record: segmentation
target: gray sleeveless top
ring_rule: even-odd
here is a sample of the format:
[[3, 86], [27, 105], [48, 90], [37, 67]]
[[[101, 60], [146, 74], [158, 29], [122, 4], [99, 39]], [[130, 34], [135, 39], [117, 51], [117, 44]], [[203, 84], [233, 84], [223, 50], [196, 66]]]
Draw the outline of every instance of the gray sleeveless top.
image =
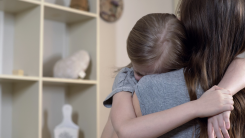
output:
[[[138, 82], [132, 81], [133, 71], [134, 70], [126, 68], [128, 69], [121, 70], [117, 76], [114, 82], [113, 88], [113, 92], [108, 96], [104, 102], [105, 107], [110, 107], [112, 102], [112, 96], [117, 93], [116, 89], [118, 89], [127, 91], [127, 89], [131, 89], [130, 93], [135, 91], [137, 96], [139, 100], [142, 115], [146, 115], [157, 112], [169, 109], [174, 107], [185, 103], [190, 101], [188, 91], [185, 82], [184, 76], [183, 69], [161, 74], [149, 75], [145, 76]], [[184, 124], [161, 136], [160, 138], [192, 138], [192, 136], [196, 137], [197, 135], [194, 130], [198, 126], [194, 120], [193, 120]], [[200, 88], [197, 92], [198, 99], [202, 94], [203, 92]], [[124, 86], [125, 83], [125, 88]]]

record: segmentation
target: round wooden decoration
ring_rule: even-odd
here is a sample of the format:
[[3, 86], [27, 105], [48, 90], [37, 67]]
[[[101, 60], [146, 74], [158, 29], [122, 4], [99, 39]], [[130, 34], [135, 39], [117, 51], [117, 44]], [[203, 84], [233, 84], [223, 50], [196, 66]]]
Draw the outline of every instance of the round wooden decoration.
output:
[[121, 16], [123, 11], [123, 0], [100, 0], [100, 15], [102, 19], [108, 22], [114, 22], [118, 20]]

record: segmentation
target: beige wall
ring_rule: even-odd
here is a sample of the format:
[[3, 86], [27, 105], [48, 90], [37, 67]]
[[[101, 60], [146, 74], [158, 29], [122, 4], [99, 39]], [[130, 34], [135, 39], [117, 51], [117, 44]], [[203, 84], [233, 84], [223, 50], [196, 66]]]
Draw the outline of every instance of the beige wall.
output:
[[174, 0], [174, 8], [173, 6], [174, 10], [173, 8], [175, 14], [176, 10], [176, 9], [180, 0]]
[[113, 77], [113, 70], [115, 67], [116, 60], [115, 59], [115, 54], [116, 56], [115, 49], [116, 48], [115, 45], [116, 41], [115, 37], [115, 33], [116, 27], [115, 29], [115, 24], [109, 24], [101, 20], [100, 23], [100, 71], [100, 81], [99, 90], [100, 94], [99, 105], [99, 116], [100, 114], [99, 121], [99, 135], [101, 135], [101, 131], [102, 132], [108, 117], [110, 109], [105, 108], [102, 103], [103, 101], [106, 97], [111, 91], [114, 78]]
[[101, 133], [107, 120], [109, 113], [110, 109], [103, 107], [102, 102], [111, 91], [112, 86], [115, 74], [112, 72], [118, 67], [122, 67], [128, 64], [130, 61], [127, 55], [126, 48], [126, 40], [129, 33], [132, 28], [138, 19], [147, 14], [152, 13], [173, 13], [174, 1], [172, 0], [124, 0], [124, 9], [122, 17], [118, 21], [114, 23], [108, 23], [100, 19], [100, 101], [99, 99], [100, 105], [100, 120], [99, 124], [100, 124], [99, 128], [100, 128], [99, 132]]

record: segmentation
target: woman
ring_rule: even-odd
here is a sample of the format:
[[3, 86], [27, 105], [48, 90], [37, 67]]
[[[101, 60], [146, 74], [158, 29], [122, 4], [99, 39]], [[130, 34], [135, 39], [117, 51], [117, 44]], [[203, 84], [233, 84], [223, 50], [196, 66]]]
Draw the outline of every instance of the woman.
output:
[[[197, 97], [195, 92], [200, 82], [202, 90], [205, 90], [216, 84], [220, 81], [229, 65], [235, 58], [239, 54], [244, 51], [244, 27], [241, 25], [244, 24], [244, 11], [243, 6], [238, 6], [244, 2], [240, 0], [231, 0], [233, 1], [225, 0], [221, 1], [215, 0], [204, 0], [200, 1], [192, 0], [184, 0], [181, 5], [181, 19], [186, 27], [189, 40], [190, 40], [189, 47], [191, 54], [191, 62], [185, 70], [185, 75], [184, 77], [186, 81], [191, 100]], [[137, 119], [143, 121], [148, 120], [149, 124], [141, 124], [146, 126], [150, 129], [152, 127], [156, 127], [155, 131], [150, 132], [157, 134], [149, 137], [156, 137], [161, 136], [158, 134], [164, 134], [169, 131], [173, 138], [175, 133], [171, 133], [171, 130], [191, 120], [186, 114], [184, 117], [176, 115], [171, 119], [171, 110], [178, 110], [180, 114], [182, 109], [177, 107], [184, 106], [183, 105], [178, 106], [176, 105], [172, 105], [174, 108], [167, 110], [159, 108], [158, 111], [165, 110], [160, 113], [151, 114], [144, 117], [140, 117]], [[126, 105], [123, 105], [123, 99], [129, 99], [131, 96], [126, 93], [118, 93], [113, 98], [113, 102], [111, 118], [115, 129], [119, 128], [116, 133], [123, 136], [133, 136], [134, 132], [130, 132], [126, 127], [128, 122], [127, 120], [133, 120], [134, 116], [125, 110], [123, 110]], [[143, 88], [149, 85], [154, 86], [147, 80], [151, 80], [151, 76], [146, 76], [143, 80], [139, 82], [136, 92], [138, 98], [141, 106], [145, 104], [143, 100], [145, 96], [152, 96], [146, 93], [155, 93], [154, 89], [150, 91], [146, 91]], [[229, 90], [234, 93], [245, 86], [241, 81], [236, 83], [236, 89]], [[230, 132], [231, 138], [234, 133], [240, 135], [245, 132], [236, 132], [245, 127], [239, 126], [240, 128], [235, 129], [231, 126], [232, 133]], [[207, 131], [202, 134], [206, 129], [205, 123], [204, 126], [200, 125], [201, 129], [200, 133], [202, 137], [207, 137]], [[237, 97], [236, 101], [242, 103], [243, 101], [243, 93], [239, 92], [240, 96]], [[162, 122], [161, 117], [168, 116], [172, 122]], [[173, 132], [192, 132], [188, 129], [188, 130], [180, 128]], [[213, 56], [218, 52], [222, 52], [226, 54], [221, 54], [217, 57]], [[158, 77], [159, 81], [154, 81], [159, 83], [162, 87], [161, 80], [163, 77]], [[194, 124], [191, 122], [186, 125], [190, 125], [189, 128], [193, 128]], [[152, 106], [148, 106], [143, 110], [150, 110]], [[158, 125], [164, 128], [164, 125], [169, 125], [163, 129], [157, 126]], [[226, 34], [231, 34], [232, 38], [227, 37]], [[143, 133], [149, 134], [145, 128]], [[237, 117], [242, 121], [242, 115]], [[244, 104], [238, 105], [243, 109]], [[182, 13], [189, 13], [189, 15], [182, 15]], [[231, 124], [235, 124], [234, 123], [231, 116]], [[162, 99], [166, 97], [153, 97]], [[139, 109], [135, 104], [135, 110]], [[235, 113], [239, 109], [235, 107]], [[134, 96], [134, 103], [137, 103]], [[232, 16], [229, 21], [228, 16]], [[220, 25], [226, 21], [228, 21], [227, 23]], [[152, 101], [152, 105], [157, 101]], [[233, 69], [229, 67], [228, 71]], [[225, 84], [222, 81], [220, 85]], [[219, 138], [218, 131], [216, 132], [216, 133]], [[162, 126], [158, 124], [165, 124]], [[240, 11], [234, 11], [238, 9]], [[200, 27], [206, 27], [203, 29]], [[177, 72], [171, 72], [174, 74]], [[228, 90], [231, 87], [227, 87]], [[161, 88], [157, 89], [161, 91]], [[152, 112], [158, 112], [156, 110]], [[229, 77], [229, 72], [227, 72]], [[214, 18], [210, 17], [214, 16]], [[237, 114], [241, 115], [241, 113]], [[189, 39], [194, 38], [196, 39]]]

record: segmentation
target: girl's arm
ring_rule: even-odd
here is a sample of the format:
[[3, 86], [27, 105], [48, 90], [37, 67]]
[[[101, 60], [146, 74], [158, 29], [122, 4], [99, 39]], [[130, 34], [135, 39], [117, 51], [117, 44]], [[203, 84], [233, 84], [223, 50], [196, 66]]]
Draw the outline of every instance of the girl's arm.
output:
[[118, 138], [118, 137], [115, 131], [114, 130], [112, 138]]
[[[231, 91], [232, 95], [234, 95], [239, 91], [245, 87], [245, 59], [237, 58], [231, 63], [226, 72], [220, 83], [217, 85], [230, 91]], [[210, 138], [214, 138], [215, 137], [214, 135], [215, 133], [218, 137], [222, 137], [222, 134], [228, 138], [229, 136], [227, 129], [231, 128], [230, 127], [230, 118], [229, 120], [230, 115], [230, 111], [225, 111], [227, 112], [224, 112], [215, 116], [209, 118], [208, 121], [208, 133]]]
[[115, 133], [114, 129], [111, 122], [111, 112], [108, 118], [108, 120], [102, 133], [101, 138], [113, 138], [113, 133]]
[[127, 92], [120, 92], [113, 96], [113, 103], [111, 113], [112, 124], [119, 138], [149, 138], [158, 137], [179, 126], [195, 118], [200, 117], [205, 117], [217, 114], [226, 111], [233, 110], [233, 101], [229, 91], [225, 90], [226, 89], [220, 90], [215, 90], [216, 87], [212, 87], [212, 88], [202, 95], [202, 97], [197, 100], [186, 103], [170, 109], [148, 115], [136, 118], [136, 115], [133, 106], [131, 94]]
[[102, 133], [101, 138], [118, 138], [118, 137], [112, 125], [111, 120], [111, 111], [110, 114], [108, 118], [108, 120]]

